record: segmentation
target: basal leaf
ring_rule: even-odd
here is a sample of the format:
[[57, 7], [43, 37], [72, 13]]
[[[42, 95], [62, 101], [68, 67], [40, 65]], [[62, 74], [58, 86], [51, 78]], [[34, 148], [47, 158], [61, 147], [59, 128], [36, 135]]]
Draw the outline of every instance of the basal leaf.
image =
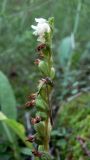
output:
[[32, 144], [30, 144], [30, 143], [26, 141], [25, 129], [23, 125], [16, 121], [12, 119], [7, 118], [2, 112], [0, 112], [1, 118], [0, 116], [0, 121], [6, 125], [6, 127], [7, 127], [11, 128], [14, 133], [23, 141], [26, 145], [27, 146], [31, 148], [32, 148]]
[[65, 67], [63, 68], [67, 67], [69, 61], [70, 61], [72, 56], [72, 52], [75, 47], [74, 36], [72, 33], [71, 35], [64, 38], [60, 43], [58, 50], [58, 59], [62, 67]]
[[16, 102], [12, 88], [6, 76], [1, 72], [0, 73], [0, 101], [1, 111], [8, 117], [14, 119], [16, 119], [17, 115], [16, 104]]

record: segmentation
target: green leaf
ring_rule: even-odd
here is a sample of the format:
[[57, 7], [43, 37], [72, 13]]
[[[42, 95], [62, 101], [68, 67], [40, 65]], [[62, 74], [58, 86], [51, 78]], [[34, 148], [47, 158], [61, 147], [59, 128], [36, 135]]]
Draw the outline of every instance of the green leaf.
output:
[[[10, 148], [13, 150], [13, 154], [16, 159], [20, 159], [20, 156], [18, 150], [17, 140], [13, 132], [11, 132], [11, 130], [8, 125], [7, 126], [6, 121], [8, 124], [8, 120], [9, 120], [1, 111], [0, 114], [0, 120], [4, 130], [4, 133], [2, 134], [6, 134], [5, 135], [8, 140], [10, 144]], [[14, 126], [13, 125], [13, 127], [14, 127]]]
[[7, 118], [1, 111], [0, 114], [0, 120], [6, 120]]
[[25, 140], [25, 136], [26, 138], [25, 133], [25, 129], [23, 125], [18, 122], [14, 121], [16, 120], [8, 119], [8, 117], [5, 121], [8, 126], [19, 136], [22, 140]]
[[26, 141], [25, 129], [23, 125], [16, 121], [12, 119], [10, 119], [4, 116], [4, 114], [0, 112], [1, 118], [0, 119], [2, 123], [5, 123], [6, 127], [10, 127], [15, 134], [18, 135], [18, 136], [26, 145], [27, 146], [31, 148], [32, 148], [32, 144]]
[[21, 148], [20, 152], [25, 155], [31, 156], [32, 154], [31, 150], [28, 148], [25, 147]]
[[5, 120], [8, 118], [1, 112], [0, 113], [0, 121], [2, 121], [2, 123], [1, 124], [4, 130], [2, 130], [3, 135], [7, 136], [5, 137], [8, 138], [9, 142], [12, 143], [13, 143], [15, 138], [8, 127], [4, 121]]
[[5, 75], [1, 72], [0, 73], [0, 101], [1, 111], [8, 117], [14, 119], [16, 119], [17, 115], [16, 105], [16, 101], [14, 96], [12, 88], [8, 80]]
[[0, 154], [0, 160], [10, 160], [10, 158], [11, 156], [7, 153], [3, 154]]
[[16, 121], [11, 119], [7, 119], [6, 121], [5, 119], [6, 124], [13, 130], [16, 135], [18, 135], [19, 138], [23, 141], [25, 145], [31, 148], [32, 148], [32, 144], [26, 141], [25, 129], [23, 125], [18, 122], [16, 122]]
[[63, 69], [64, 66], [64, 68], [67, 67], [69, 61], [71, 60], [72, 56], [72, 52], [75, 46], [74, 47], [75, 43], [74, 40], [74, 36], [72, 33], [71, 35], [64, 38], [60, 43], [60, 45], [58, 49], [58, 59]]

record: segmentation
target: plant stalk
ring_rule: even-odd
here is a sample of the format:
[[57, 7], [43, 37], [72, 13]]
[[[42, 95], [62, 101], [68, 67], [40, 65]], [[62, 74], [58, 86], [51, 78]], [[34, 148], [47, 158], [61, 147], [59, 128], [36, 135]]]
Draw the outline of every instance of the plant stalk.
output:
[[49, 149], [49, 140], [48, 129], [48, 125], [49, 121], [47, 117], [47, 120], [45, 122], [45, 134], [44, 147], [45, 151], [47, 151], [48, 153]]

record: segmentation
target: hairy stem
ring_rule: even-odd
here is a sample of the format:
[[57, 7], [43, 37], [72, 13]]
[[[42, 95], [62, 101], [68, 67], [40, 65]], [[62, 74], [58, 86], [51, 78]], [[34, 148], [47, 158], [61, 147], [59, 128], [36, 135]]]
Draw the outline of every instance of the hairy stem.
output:
[[47, 151], [49, 151], [49, 141], [48, 130], [48, 126], [49, 120], [48, 118], [45, 122], [45, 134], [44, 147], [45, 151], [49, 152]]
[[[49, 129], [49, 125], [51, 118], [52, 114], [51, 116], [51, 108], [50, 104], [49, 93], [48, 86], [46, 86], [47, 96], [48, 109], [49, 109], [48, 117], [45, 122], [45, 134], [44, 147], [45, 151], [47, 151], [48, 153], [49, 149], [49, 138], [50, 140], [49, 134], [50, 136]], [[51, 123], [52, 123], [52, 122], [51, 121]]]

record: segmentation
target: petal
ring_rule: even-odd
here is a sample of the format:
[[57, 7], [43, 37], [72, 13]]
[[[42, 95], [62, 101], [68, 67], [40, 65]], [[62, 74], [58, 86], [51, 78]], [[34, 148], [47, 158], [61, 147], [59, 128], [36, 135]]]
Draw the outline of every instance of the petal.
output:
[[45, 23], [44, 26], [46, 32], [50, 32], [50, 27], [48, 23]]
[[36, 35], [37, 37], [38, 34], [36, 30], [35, 32], [34, 30], [33, 35]]
[[43, 33], [48, 32], [49, 34], [50, 30], [50, 27], [48, 23], [41, 23], [43, 24], [39, 23], [37, 26], [37, 30], [38, 34], [45, 34]]
[[43, 23], [47, 22], [46, 19], [42, 18], [35, 18], [35, 21], [38, 23]]
[[37, 26], [31, 25], [31, 28], [35, 30], [37, 29]]
[[37, 40], [38, 41], [44, 43], [45, 43], [45, 38], [43, 36], [39, 36]]

